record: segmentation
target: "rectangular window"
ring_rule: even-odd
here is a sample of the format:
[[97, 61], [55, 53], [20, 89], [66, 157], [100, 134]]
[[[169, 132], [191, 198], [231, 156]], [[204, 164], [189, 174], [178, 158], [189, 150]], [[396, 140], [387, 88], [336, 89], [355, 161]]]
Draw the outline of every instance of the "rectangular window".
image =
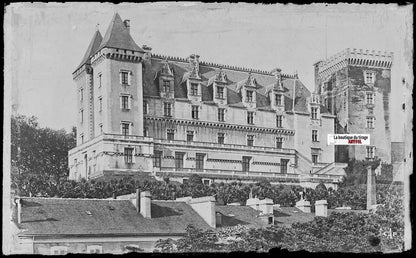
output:
[[127, 71], [122, 71], [120, 72], [120, 76], [121, 84], [124, 85], [129, 85], [129, 72]]
[[121, 126], [121, 131], [122, 135], [130, 135], [130, 123], [122, 123]]
[[169, 116], [170, 118], [171, 114], [171, 112], [172, 106], [171, 108], [172, 104], [170, 103], [164, 103], [164, 116]]
[[312, 161], [314, 164], [318, 163], [318, 154], [312, 154]]
[[147, 101], [143, 101], [143, 113], [144, 115], [148, 113], [148, 106]]
[[289, 161], [290, 160], [285, 159], [281, 159], [280, 165], [280, 169], [281, 173], [286, 174], [287, 172], [287, 165]]
[[253, 91], [249, 90], [247, 90], [246, 93], [246, 101], [249, 102], [253, 102]]
[[280, 94], [275, 94], [275, 105], [277, 106], [281, 106], [282, 104], [282, 95]]
[[175, 168], [177, 169], [179, 168], [183, 168], [183, 165], [184, 153], [176, 152], [175, 155]]
[[220, 144], [224, 144], [225, 140], [225, 134], [223, 133], [218, 133], [218, 143]]
[[199, 170], [203, 170], [204, 168], [204, 160], [205, 154], [201, 153], [196, 153], [196, 169]]
[[251, 157], [245, 156], [243, 156], [242, 161], [242, 171], [245, 172], [249, 172], [250, 170], [250, 163]]
[[124, 148], [124, 157], [125, 163], [129, 164], [133, 163], [133, 150], [135, 149], [131, 148], [126, 148], [128, 147]]
[[102, 75], [100, 72], [98, 75], [98, 87], [101, 87], [102, 85]]
[[276, 127], [281, 128], [282, 126], [283, 119], [283, 115], [277, 115], [276, 118]]
[[371, 92], [367, 93], [366, 94], [366, 104], [374, 104], [374, 94]]
[[174, 130], [172, 129], [167, 129], [167, 140], [174, 140]]
[[374, 117], [367, 117], [366, 120], [366, 128], [369, 129], [374, 129]]
[[252, 112], [248, 111], [247, 114], [247, 123], [250, 124], [254, 124], [254, 112]]
[[92, 245], [94, 246], [87, 246], [87, 253], [102, 253], [102, 246], [96, 245]]
[[195, 83], [191, 83], [191, 95], [196, 96], [198, 95], [198, 84]]
[[163, 91], [166, 93], [170, 92], [170, 81], [166, 80], [163, 80]]
[[254, 144], [254, 136], [252, 135], [247, 135], [247, 146], [253, 146]]
[[365, 72], [365, 83], [374, 83], [375, 79], [375, 73], [373, 72]]
[[83, 102], [84, 92], [83, 88], [81, 88], [80, 91], [80, 102], [82, 103]]
[[66, 255], [67, 253], [67, 246], [55, 246], [51, 247], [51, 255]]
[[82, 124], [84, 121], [84, 111], [82, 108], [80, 111], [80, 123]]
[[225, 121], [225, 109], [223, 108], [218, 108], [218, 121], [223, 122]]
[[99, 112], [102, 112], [103, 106], [102, 96], [101, 96], [99, 97], [98, 98], [98, 102]]
[[220, 99], [224, 99], [224, 87], [218, 86], [217, 87], [217, 98]]
[[281, 137], [277, 137], [276, 140], [276, 148], [281, 149], [282, 149], [283, 142], [283, 138]]
[[187, 131], [187, 140], [188, 142], [192, 142], [194, 139], [194, 132], [192, 131]]
[[154, 161], [153, 163], [154, 167], [159, 167], [159, 168], [161, 167], [162, 151], [154, 151]]
[[318, 142], [318, 131], [316, 130], [312, 130], [312, 141], [314, 142]]
[[143, 129], [143, 135], [144, 137], [148, 137], [148, 130], [145, 126]]
[[318, 112], [316, 107], [312, 107], [311, 110], [311, 118], [313, 119], [317, 119], [317, 114]]
[[204, 185], [210, 185], [210, 180], [208, 179], [204, 179], [203, 182]]
[[191, 114], [193, 119], [199, 119], [199, 106], [193, 105], [192, 108], [192, 112]]
[[126, 95], [122, 95], [121, 98], [121, 107], [123, 110], [127, 110], [130, 109], [130, 96]]
[[375, 157], [375, 147], [373, 146], [366, 146], [366, 158], [371, 158], [371, 159]]

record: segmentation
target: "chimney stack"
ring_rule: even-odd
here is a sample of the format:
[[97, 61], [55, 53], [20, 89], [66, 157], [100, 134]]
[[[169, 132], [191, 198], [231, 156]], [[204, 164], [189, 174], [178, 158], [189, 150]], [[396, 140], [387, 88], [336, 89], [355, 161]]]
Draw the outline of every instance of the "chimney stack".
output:
[[373, 170], [372, 169], [371, 165], [367, 167], [367, 210], [369, 210], [373, 208], [376, 203], [376, 189], [375, 174]]
[[210, 227], [215, 228], [216, 226], [216, 219], [215, 202], [215, 198], [212, 196], [205, 196], [207, 197], [193, 198], [189, 200], [189, 204], [192, 208], [194, 210], [199, 214]]
[[15, 201], [17, 205], [17, 216], [18, 224], [20, 224], [22, 220], [22, 200], [19, 198], [18, 197]]
[[140, 193], [140, 212], [144, 218], [151, 218], [151, 196], [150, 191], [145, 191]]
[[319, 200], [315, 202], [315, 216], [319, 216], [326, 217], [328, 216], [327, 201], [325, 200]]
[[130, 34], [130, 20], [126, 19], [127, 20], [123, 20], [125, 21], [123, 22], [126, 28], [128, 33]]
[[140, 213], [140, 190], [138, 189], [136, 189], [135, 202], [136, 211], [139, 213]]

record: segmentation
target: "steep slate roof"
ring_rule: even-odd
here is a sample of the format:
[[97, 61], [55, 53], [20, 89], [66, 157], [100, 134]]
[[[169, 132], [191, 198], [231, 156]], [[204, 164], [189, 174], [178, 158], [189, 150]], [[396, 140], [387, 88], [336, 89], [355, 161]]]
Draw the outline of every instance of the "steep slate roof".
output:
[[[227, 101], [230, 106], [245, 108], [242, 102], [241, 94], [238, 90], [238, 84], [247, 80], [249, 72], [236, 69], [229, 69], [226, 67], [221, 67], [227, 76]], [[151, 96], [158, 97], [160, 88], [159, 84], [158, 73], [161, 71], [164, 58], [155, 55], [151, 57], [151, 62], [145, 63], [144, 85], [143, 90], [144, 96]], [[190, 71], [190, 67], [185, 59], [175, 58], [170, 58], [168, 61], [174, 75], [174, 82], [175, 98], [187, 98], [187, 91], [184, 79]], [[257, 84], [256, 95], [257, 107], [262, 110], [272, 110], [270, 106], [270, 102], [266, 93], [275, 85], [275, 77], [271, 74], [266, 74], [253, 71], [251, 72], [255, 79]], [[202, 93], [203, 101], [209, 101], [213, 100], [212, 82], [219, 69], [218, 67], [211, 66], [204, 64], [200, 64], [200, 71], [202, 82]], [[300, 80], [296, 78], [296, 88], [295, 111], [308, 112], [306, 102], [306, 98], [310, 96], [310, 92]], [[282, 83], [284, 91], [285, 101], [285, 110], [289, 111], [292, 110], [293, 95], [293, 86], [295, 79], [286, 77], [282, 77]]]
[[122, 49], [135, 51], [144, 52], [143, 49], [138, 46], [133, 39], [127, 29], [124, 23], [118, 13], [116, 13], [113, 18], [110, 24], [100, 45], [99, 49], [106, 47]]
[[98, 50], [103, 38], [102, 37], [101, 33], [97, 30], [94, 34], [94, 35], [88, 47], [80, 64], [77, 66], [76, 70], [82, 66], [83, 64], [91, 62], [90, 61], [90, 57]]
[[248, 227], [260, 227], [267, 226], [267, 224], [261, 221], [258, 217], [260, 212], [250, 207], [246, 206], [222, 205], [220, 206], [216, 206], [216, 212], [222, 213], [222, 223], [219, 229], [222, 227], [226, 227], [240, 225], [244, 225]]
[[278, 208], [274, 208], [274, 216], [275, 224], [278, 225], [286, 226], [290, 226], [294, 223], [303, 223], [311, 221], [314, 219], [315, 215], [314, 213], [305, 213], [295, 207], [280, 207]]
[[[38, 198], [22, 198], [22, 223], [17, 226], [22, 229], [27, 230], [21, 234], [47, 234], [80, 235], [129, 234], [133, 235], [172, 234], [176, 235], [185, 233], [185, 229], [188, 224], [192, 224], [203, 229], [211, 228], [205, 222], [190, 206], [183, 202], [165, 201], [152, 201], [151, 212], [152, 219], [144, 218], [141, 214], [137, 212], [133, 204], [128, 200], [100, 199]], [[18, 215], [14, 211], [14, 219]]]

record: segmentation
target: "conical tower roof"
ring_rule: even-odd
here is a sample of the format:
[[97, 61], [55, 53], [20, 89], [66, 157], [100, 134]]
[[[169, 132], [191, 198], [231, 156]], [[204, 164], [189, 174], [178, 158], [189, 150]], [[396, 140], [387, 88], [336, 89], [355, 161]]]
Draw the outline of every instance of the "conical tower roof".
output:
[[103, 38], [102, 37], [101, 33], [97, 30], [94, 35], [87, 49], [81, 62], [77, 68], [77, 69], [86, 63], [89, 63], [91, 55], [95, 54], [96, 50], [97, 52], [98, 50]]
[[106, 47], [122, 49], [135, 51], [144, 52], [143, 49], [138, 46], [134, 41], [127, 29], [124, 23], [118, 13], [116, 13], [113, 18], [105, 34], [104, 38], [101, 43], [99, 49]]

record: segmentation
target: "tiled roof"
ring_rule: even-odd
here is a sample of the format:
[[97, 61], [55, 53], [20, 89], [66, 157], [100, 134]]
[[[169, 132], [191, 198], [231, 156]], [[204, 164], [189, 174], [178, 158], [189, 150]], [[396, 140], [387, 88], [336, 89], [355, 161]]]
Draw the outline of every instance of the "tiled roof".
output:
[[91, 62], [90, 61], [90, 57], [98, 50], [100, 45], [102, 41], [102, 37], [101, 33], [97, 30], [94, 34], [94, 35], [87, 49], [81, 62], [78, 66], [76, 70], [82, 66], [83, 64]]
[[143, 52], [145, 51], [137, 45], [131, 36], [122, 20], [118, 13], [116, 13], [113, 18], [110, 24], [100, 45], [99, 49], [106, 47], [122, 49]]
[[[295, 111], [307, 112], [306, 102], [306, 98], [311, 95], [310, 91], [306, 88], [300, 80], [288, 77], [282, 77], [282, 85], [284, 90], [285, 102], [285, 110], [292, 110], [293, 85], [296, 80], [296, 94]], [[225, 73], [227, 77], [227, 101], [230, 106], [244, 107], [241, 94], [238, 90], [238, 84], [246, 82], [249, 75], [248, 71], [239, 70], [223, 67], [222, 69]], [[145, 64], [144, 87], [144, 96], [159, 96], [158, 90], [159, 88], [158, 79], [154, 79], [162, 68], [162, 62], [166, 59], [154, 54], [150, 62]], [[270, 110], [270, 102], [267, 93], [270, 87], [274, 87], [275, 81], [275, 77], [271, 74], [267, 74], [260, 72], [251, 71], [252, 76], [255, 78], [257, 87], [256, 92], [257, 99], [256, 99], [258, 107], [266, 110]], [[172, 68], [175, 80], [175, 98], [187, 98], [186, 86], [183, 78], [187, 79], [187, 75], [190, 71], [190, 67], [185, 59], [175, 58], [170, 58], [168, 61], [171, 68]], [[200, 64], [200, 71], [202, 82], [202, 95], [204, 101], [208, 101], [213, 100], [212, 92], [212, 87], [209, 87], [212, 83], [219, 69], [217, 66], [210, 66], [206, 64]]]
[[227, 227], [239, 225], [244, 225], [248, 227], [258, 227], [267, 226], [267, 224], [261, 221], [257, 216], [261, 213], [250, 207], [246, 206], [222, 205], [220, 206], [216, 206], [216, 212], [222, 213], [222, 223], [220, 227]]
[[192, 224], [200, 228], [207, 229], [210, 227], [205, 222], [190, 206], [183, 202], [165, 201], [152, 201], [151, 212], [152, 219], [147, 219], [137, 212], [133, 204], [128, 200], [96, 199], [40, 198], [22, 198], [23, 202], [22, 207], [22, 223], [18, 225], [20, 229], [25, 229], [24, 234], [71, 234], [81, 235], [88, 234], [92, 235], [113, 234], [130, 234], [134, 235], [159, 234], [183, 234], [187, 225]]

